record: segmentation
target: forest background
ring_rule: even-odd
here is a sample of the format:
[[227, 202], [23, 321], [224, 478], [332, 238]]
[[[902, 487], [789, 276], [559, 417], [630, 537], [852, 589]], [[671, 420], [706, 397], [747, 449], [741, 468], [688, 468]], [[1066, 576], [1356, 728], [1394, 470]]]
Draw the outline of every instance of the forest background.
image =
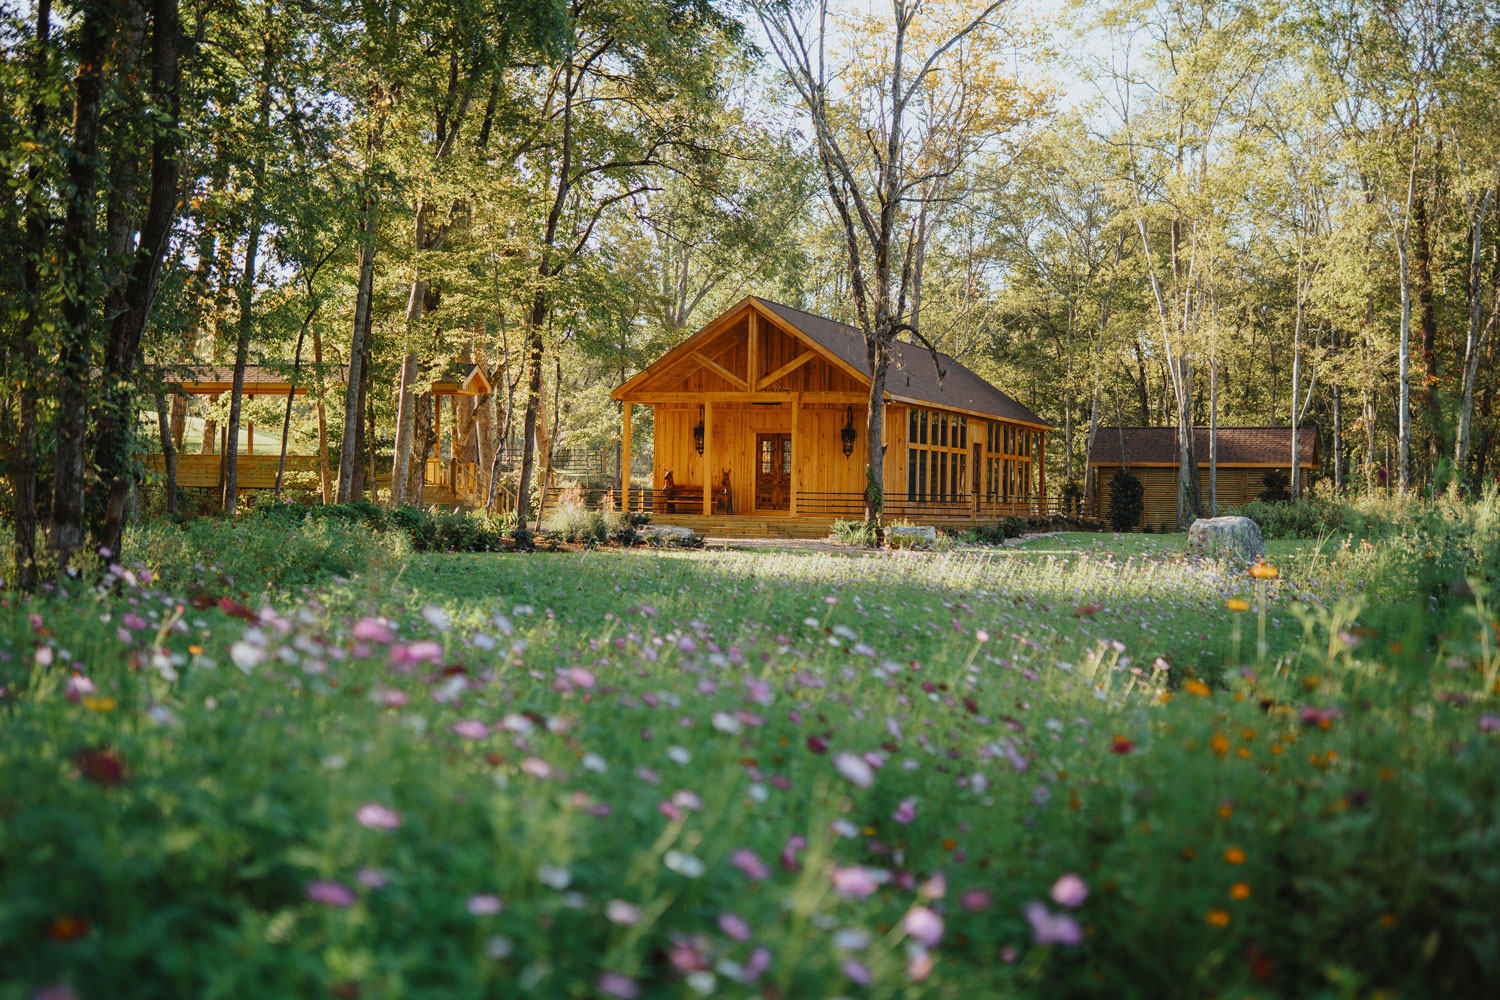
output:
[[[1500, 265], [1500, 10], [1472, 0], [987, 4], [948, 0], [823, 5], [772, 0], [432, 0], [414, 3], [138, 0], [66, 3], [0, 3], [0, 174], [9, 189], [0, 206], [0, 435], [4, 480], [0, 517], [13, 523], [23, 584], [42, 538], [60, 563], [86, 543], [117, 550], [150, 453], [209, 450], [255, 423], [295, 454], [324, 454], [323, 500], [351, 500], [388, 473], [391, 501], [421, 503], [422, 460], [452, 451], [437, 432], [432, 380], [478, 364], [495, 391], [464, 403], [461, 446], [475, 449], [487, 491], [528, 497], [559, 448], [618, 454], [619, 406], [608, 393], [637, 369], [747, 293], [852, 322], [874, 339], [900, 335], [957, 358], [1056, 423], [1048, 481], [1083, 485], [1088, 443], [1103, 425], [1304, 424], [1320, 437], [1321, 479], [1336, 491], [1473, 489], [1496, 477]], [[211, 401], [169, 391], [187, 362], [224, 365], [236, 388]], [[245, 367], [261, 364], [310, 389], [293, 405], [240, 393]], [[649, 455], [650, 418], [635, 421], [634, 454]], [[234, 459], [217, 505], [234, 509]], [[1206, 482], [1189, 503], [1212, 506]]]

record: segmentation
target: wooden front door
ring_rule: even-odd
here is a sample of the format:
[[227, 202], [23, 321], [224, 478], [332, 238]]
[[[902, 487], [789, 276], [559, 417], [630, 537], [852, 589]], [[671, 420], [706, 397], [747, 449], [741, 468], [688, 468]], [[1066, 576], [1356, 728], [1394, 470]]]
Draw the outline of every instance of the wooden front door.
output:
[[756, 450], [757, 460], [755, 486], [755, 506], [757, 510], [790, 510], [792, 444], [790, 435], [785, 433], [756, 434]]

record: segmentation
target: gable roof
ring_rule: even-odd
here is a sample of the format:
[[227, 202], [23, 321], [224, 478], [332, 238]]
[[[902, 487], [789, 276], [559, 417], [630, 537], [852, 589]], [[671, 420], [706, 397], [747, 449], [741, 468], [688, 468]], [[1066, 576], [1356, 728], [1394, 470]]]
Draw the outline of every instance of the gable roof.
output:
[[[1219, 426], [1217, 430], [1217, 465], [1225, 466], [1289, 467], [1291, 448], [1291, 426]], [[1126, 454], [1133, 465], [1178, 465], [1177, 426], [1123, 427]], [[1117, 465], [1121, 463], [1119, 428], [1100, 426], [1088, 457], [1089, 465]], [[1314, 469], [1318, 464], [1316, 426], [1303, 425], [1298, 436], [1299, 466]], [[1207, 467], [1209, 450], [1209, 427], [1194, 427], [1194, 452], [1200, 466]]]
[[[970, 412], [1047, 429], [1052, 426], [1044, 419], [947, 354], [938, 353], [939, 362], [946, 370], [946, 375], [940, 382], [929, 352], [921, 346], [898, 341], [893, 344], [885, 391], [890, 400]], [[625, 382], [613, 395], [618, 399], [660, 369], [664, 359], [695, 348], [725, 325], [721, 322], [750, 308], [794, 332], [847, 371], [869, 383], [870, 372], [863, 333], [856, 327], [756, 296], [749, 296], [668, 352], [662, 359]]]

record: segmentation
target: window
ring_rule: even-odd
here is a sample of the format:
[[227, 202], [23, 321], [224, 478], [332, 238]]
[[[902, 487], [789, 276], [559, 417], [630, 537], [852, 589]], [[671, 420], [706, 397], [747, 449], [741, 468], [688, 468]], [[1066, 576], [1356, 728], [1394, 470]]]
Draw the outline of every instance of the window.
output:
[[991, 421], [986, 428], [985, 449], [982, 484], [985, 500], [992, 503], [1014, 503], [1027, 500], [1031, 495], [1032, 452], [1034, 433], [1026, 428]]
[[[907, 498], [913, 500], [935, 500], [949, 502], [963, 502], [967, 501], [968, 479], [967, 450], [969, 446], [967, 417], [942, 411], [913, 408], [907, 412]], [[991, 435], [995, 425], [990, 425]]]

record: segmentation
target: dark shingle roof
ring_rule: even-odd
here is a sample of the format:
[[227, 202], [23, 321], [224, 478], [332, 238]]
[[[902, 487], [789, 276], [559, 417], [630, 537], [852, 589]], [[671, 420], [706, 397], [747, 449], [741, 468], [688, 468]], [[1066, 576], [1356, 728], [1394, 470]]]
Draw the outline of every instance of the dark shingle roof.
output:
[[[892, 359], [887, 378], [887, 391], [894, 395], [922, 401], [936, 406], [975, 411], [1004, 419], [1050, 427], [1046, 420], [992, 385], [960, 362], [940, 352], [938, 356], [947, 376], [940, 383], [929, 352], [921, 346], [898, 341], [893, 346]], [[757, 297], [757, 302], [868, 378], [870, 373], [863, 333], [857, 328], [785, 305]]]
[[[1243, 465], [1290, 465], [1291, 426], [1272, 427], [1258, 426], [1219, 426], [1217, 430], [1217, 461], [1220, 466]], [[1176, 426], [1124, 427], [1125, 452], [1130, 462], [1175, 464], [1178, 460]], [[1120, 428], [1100, 426], [1088, 458], [1089, 464], [1112, 465], [1120, 464]], [[1315, 426], [1303, 425], [1298, 436], [1300, 463], [1304, 468], [1317, 465], [1317, 432]], [[1207, 466], [1209, 453], [1209, 427], [1194, 427], [1194, 453], [1200, 466]]]

